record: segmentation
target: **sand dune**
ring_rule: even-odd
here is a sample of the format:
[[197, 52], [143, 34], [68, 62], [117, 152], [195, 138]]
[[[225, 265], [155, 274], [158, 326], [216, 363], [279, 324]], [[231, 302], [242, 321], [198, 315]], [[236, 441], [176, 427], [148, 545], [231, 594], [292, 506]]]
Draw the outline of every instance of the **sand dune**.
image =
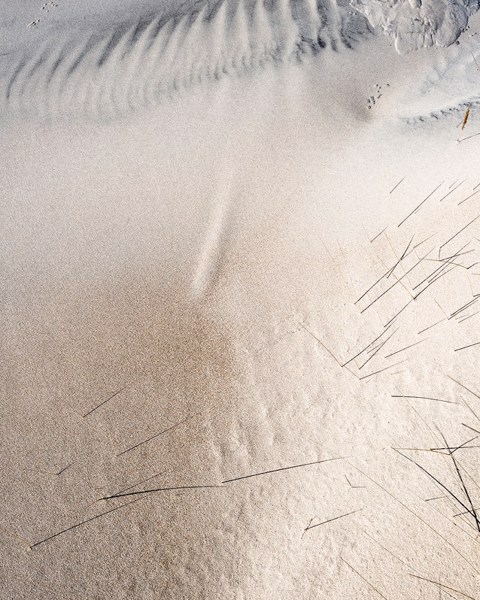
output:
[[70, 116], [88, 114], [99, 117], [113, 117], [141, 107], [154, 105], [166, 96], [192, 86], [254, 71], [267, 65], [301, 60], [305, 56], [311, 56], [328, 46], [335, 50], [340, 46], [351, 48], [370, 31], [366, 20], [358, 14], [328, 2], [324, 5], [305, 0], [298, 2], [275, 2], [270, 5], [261, 2], [224, 0], [213, 5], [207, 4], [197, 9], [169, 18], [163, 16], [143, 18], [136, 23], [120, 26], [113, 32], [102, 36], [90, 34], [83, 39], [48, 40], [30, 56], [9, 57], [12, 67], [6, 77], [3, 102], [11, 111], [52, 118], [66, 113]]
[[[25, 27], [34, 17], [20, 14], [25, 31], [24, 60], [15, 48], [3, 63], [0, 220], [2, 303], [1, 486], [0, 541], [2, 598], [85, 598], [245, 600], [379, 598], [397, 600], [480, 597], [478, 550], [479, 326], [479, 200], [477, 88], [475, 54], [476, 16], [456, 46], [400, 56], [359, 14], [333, 3], [221, 3], [214, 6], [163, 6], [161, 15], [147, 2], [124, 14], [106, 4], [80, 25], [62, 3], [58, 39], [47, 26]], [[43, 35], [45, 46], [31, 48]]]

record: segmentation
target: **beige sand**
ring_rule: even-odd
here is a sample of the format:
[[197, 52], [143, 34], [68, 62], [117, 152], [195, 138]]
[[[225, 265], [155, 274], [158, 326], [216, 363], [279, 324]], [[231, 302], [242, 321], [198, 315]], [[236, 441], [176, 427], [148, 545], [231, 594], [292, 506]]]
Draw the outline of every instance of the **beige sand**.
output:
[[[1, 139], [2, 339], [1, 463], [2, 509], [0, 516], [2, 598], [66, 599], [259, 600], [384, 598], [395, 599], [480, 598], [477, 524], [474, 510], [480, 503], [477, 441], [467, 441], [479, 435], [478, 358], [480, 335], [474, 301], [480, 292], [478, 258], [480, 175], [477, 166], [479, 137], [457, 142], [462, 114], [424, 125], [409, 125], [397, 116], [416, 112], [406, 104], [431, 71], [433, 61], [449, 61], [458, 51], [398, 57], [385, 39], [375, 37], [354, 51], [326, 52], [299, 65], [286, 64], [199, 86], [162, 100], [155, 108], [116, 118], [45, 121], [12, 117], [4, 126]], [[479, 120], [473, 108], [463, 138], [478, 132]], [[453, 453], [436, 449], [466, 445]]]

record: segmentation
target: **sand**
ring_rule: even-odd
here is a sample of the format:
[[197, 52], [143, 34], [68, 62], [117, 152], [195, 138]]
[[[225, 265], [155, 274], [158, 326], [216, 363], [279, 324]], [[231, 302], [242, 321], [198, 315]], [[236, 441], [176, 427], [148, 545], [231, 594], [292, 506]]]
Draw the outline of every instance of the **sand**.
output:
[[[16, 34], [3, 41], [1, 211], [2, 336], [0, 586], [4, 598], [259, 600], [385, 598], [391, 600], [480, 598], [478, 540], [480, 406], [479, 401], [479, 199], [476, 39], [480, 21], [474, 17], [456, 45], [399, 55], [391, 40], [346, 6], [290, 16], [282, 4], [255, 10], [230, 3], [206, 22], [204, 13], [168, 24], [168, 14], [191, 14], [194, 5], [141, 3], [121, 14], [113, 3], [89, 9], [59, 1], [48, 12], [36, 3], [9, 12]], [[297, 42], [314, 21], [327, 47]], [[116, 30], [118, 42], [105, 54], [106, 45]], [[472, 109], [464, 129], [460, 129], [467, 105]]]

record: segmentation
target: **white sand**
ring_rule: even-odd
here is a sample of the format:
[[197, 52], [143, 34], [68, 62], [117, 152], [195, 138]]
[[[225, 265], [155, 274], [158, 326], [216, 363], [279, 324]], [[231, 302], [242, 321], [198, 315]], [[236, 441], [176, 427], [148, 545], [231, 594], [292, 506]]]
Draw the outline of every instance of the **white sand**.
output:
[[[190, 50], [160, 63], [162, 81], [176, 82], [175, 69], [193, 68], [197, 74], [216, 57], [227, 68], [221, 79], [183, 77], [161, 94], [147, 77], [164, 54], [145, 45], [136, 57], [111, 54], [103, 71], [95, 68], [101, 40], [71, 79], [63, 62], [49, 79], [55, 59], [51, 30], [40, 28], [54, 8], [33, 32], [49, 40], [44, 62], [34, 69], [36, 52], [12, 84], [1, 129], [2, 350], [0, 555], [2, 598], [267, 600], [383, 598], [394, 599], [480, 598], [477, 526], [473, 509], [480, 507], [478, 439], [467, 443], [480, 429], [478, 362], [480, 343], [479, 283], [480, 171], [477, 166], [480, 125], [476, 109], [475, 18], [458, 46], [398, 56], [388, 38], [373, 34], [350, 49], [331, 50], [336, 25], [326, 27], [327, 48], [298, 62], [289, 54], [306, 19], [278, 18], [265, 45], [283, 40], [279, 60], [257, 61], [270, 12], [258, 12], [243, 32], [259, 45], [240, 44], [241, 30], [230, 44], [197, 26], [198, 58], [185, 28], [175, 43]], [[75, 9], [57, 0], [64, 62], [76, 56]], [[5, 43], [5, 88], [12, 80], [20, 47], [32, 43], [25, 32]], [[121, 21], [117, 10], [102, 4], [104, 11], [86, 13], [86, 25], [100, 34]], [[118, 493], [193, 486], [219, 486], [157, 491], [101, 500]], [[230, 481], [239, 477], [322, 460], [327, 462]], [[34, 17], [12, 12], [19, 33], [23, 29]], [[153, 9], [147, 2], [130, 13], [132, 23]], [[467, 102], [473, 107], [465, 130], [460, 129]], [[242, 72], [237, 61], [242, 51], [251, 63]], [[445, 440], [449, 446], [469, 445], [448, 456]], [[360, 299], [367, 289], [395, 266], [394, 270]]]

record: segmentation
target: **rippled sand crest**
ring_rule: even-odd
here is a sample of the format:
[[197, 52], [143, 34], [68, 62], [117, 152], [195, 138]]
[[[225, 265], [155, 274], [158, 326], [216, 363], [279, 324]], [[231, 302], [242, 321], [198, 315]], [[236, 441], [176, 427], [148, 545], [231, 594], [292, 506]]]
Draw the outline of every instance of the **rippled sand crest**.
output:
[[353, 48], [370, 30], [367, 22], [360, 14], [331, 2], [316, 3], [310, 0], [262, 2], [224, 0], [171, 18], [153, 17], [117, 30], [105, 37], [92, 35], [83, 39], [49, 40], [34, 54], [8, 60], [14, 67], [5, 77], [3, 104], [15, 112], [52, 118], [67, 114], [73, 116], [87, 114], [99, 117], [112, 117], [141, 107], [155, 105], [164, 97], [199, 84], [211, 82], [227, 76], [237, 76], [260, 69], [270, 64], [300, 61], [306, 56], [313, 56], [327, 46], [336, 49], [342, 47]]

